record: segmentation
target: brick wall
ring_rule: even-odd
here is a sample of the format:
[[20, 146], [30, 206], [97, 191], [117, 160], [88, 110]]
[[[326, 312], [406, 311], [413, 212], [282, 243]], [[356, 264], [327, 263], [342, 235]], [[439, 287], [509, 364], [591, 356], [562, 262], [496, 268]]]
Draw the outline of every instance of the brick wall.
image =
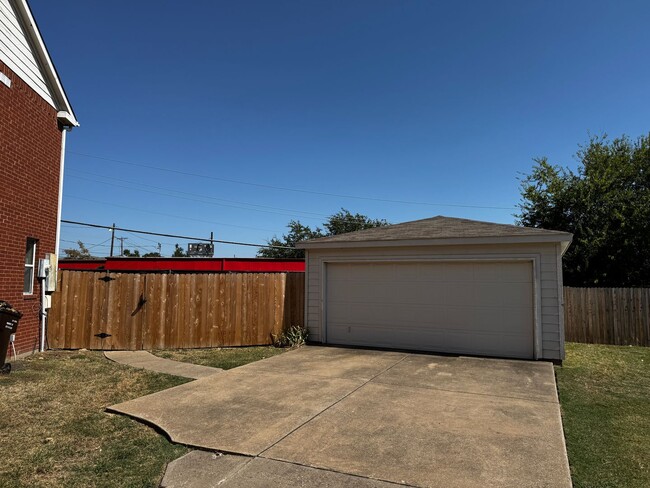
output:
[[36, 262], [46, 254], [55, 252], [61, 141], [61, 132], [58, 126], [55, 109], [39, 96], [0, 60], [0, 71], [11, 79], [11, 88], [0, 82], [0, 299], [7, 301], [23, 313], [15, 342], [16, 352], [20, 354], [38, 349], [40, 295], [40, 285], [35, 278], [33, 295], [23, 296], [24, 257], [27, 238], [38, 239]]

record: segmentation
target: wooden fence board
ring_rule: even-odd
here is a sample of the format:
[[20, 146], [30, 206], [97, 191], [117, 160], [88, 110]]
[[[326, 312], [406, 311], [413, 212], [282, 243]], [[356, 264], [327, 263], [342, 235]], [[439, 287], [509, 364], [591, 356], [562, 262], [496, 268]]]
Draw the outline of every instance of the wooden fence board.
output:
[[566, 341], [619, 345], [650, 346], [650, 314], [648, 308], [650, 301], [650, 288], [577, 288], [565, 287], [565, 333]]
[[[49, 313], [48, 340], [51, 348], [127, 349], [131, 350], [161, 348], [190, 348], [271, 344], [271, 335], [280, 333], [284, 325], [303, 323], [302, 310], [304, 303], [304, 273], [117, 273], [59, 270], [57, 291], [53, 295], [52, 308]], [[100, 334], [110, 334], [102, 339]]]

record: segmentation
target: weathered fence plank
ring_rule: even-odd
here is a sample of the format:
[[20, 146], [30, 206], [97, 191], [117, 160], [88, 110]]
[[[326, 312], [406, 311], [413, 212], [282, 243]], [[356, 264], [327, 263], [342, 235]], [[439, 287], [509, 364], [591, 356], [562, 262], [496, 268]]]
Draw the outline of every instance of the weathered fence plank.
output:
[[627, 345], [650, 346], [650, 311], [648, 307], [650, 300], [650, 288], [580, 288], [564, 287], [565, 303], [565, 336], [567, 341], [619, 345]]
[[48, 332], [49, 347], [56, 348], [123, 349], [186, 348], [256, 345], [271, 344], [273, 334], [279, 334], [286, 325], [303, 325], [304, 273], [190, 273], [168, 274], [146, 273], [118, 273], [60, 270], [58, 278], [59, 286], [53, 296], [52, 308], [49, 313]]

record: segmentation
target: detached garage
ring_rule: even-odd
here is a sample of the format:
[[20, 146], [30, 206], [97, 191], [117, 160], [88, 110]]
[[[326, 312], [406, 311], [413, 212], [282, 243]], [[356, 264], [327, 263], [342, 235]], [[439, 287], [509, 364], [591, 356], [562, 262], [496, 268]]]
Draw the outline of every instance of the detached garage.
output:
[[306, 241], [298, 246], [306, 250], [306, 322], [312, 341], [330, 344], [362, 346], [516, 358], [559, 360], [564, 359], [564, 344], [561, 260], [573, 237], [568, 233], [438, 216], [432, 218]]

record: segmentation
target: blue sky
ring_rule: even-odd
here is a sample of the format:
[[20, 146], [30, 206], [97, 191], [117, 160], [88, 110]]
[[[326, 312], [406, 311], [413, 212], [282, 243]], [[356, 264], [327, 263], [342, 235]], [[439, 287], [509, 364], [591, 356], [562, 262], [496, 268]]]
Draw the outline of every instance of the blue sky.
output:
[[[63, 206], [64, 219], [176, 234], [208, 237], [213, 230], [217, 239], [258, 243], [284, 232], [290, 218], [315, 226], [342, 207], [395, 223], [440, 215], [513, 223], [519, 196], [518, 176], [531, 170], [533, 157], [546, 156], [554, 163], [576, 167], [575, 152], [593, 134], [638, 136], [647, 132], [650, 101], [650, 1], [599, 2], [267, 1], [68, 1], [31, 0], [32, 9], [82, 126], [69, 134]], [[81, 238], [100, 255], [108, 252], [109, 231], [63, 226], [62, 248]], [[161, 241], [164, 254], [170, 254], [177, 239], [118, 234], [127, 238], [124, 246], [150, 252]], [[254, 256], [255, 248], [217, 244], [216, 256]]]

